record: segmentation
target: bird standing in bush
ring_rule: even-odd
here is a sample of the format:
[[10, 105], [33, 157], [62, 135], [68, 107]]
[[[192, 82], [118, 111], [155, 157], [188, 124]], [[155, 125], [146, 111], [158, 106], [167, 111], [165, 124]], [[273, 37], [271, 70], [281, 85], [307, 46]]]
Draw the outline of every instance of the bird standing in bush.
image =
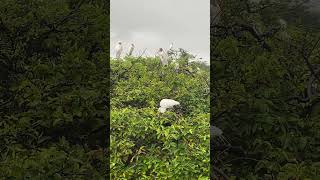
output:
[[129, 48], [128, 56], [131, 56], [133, 52], [135, 46], [133, 45], [135, 44], [131, 44]]
[[158, 52], [161, 62], [161, 64], [165, 66], [168, 65], [168, 56], [166, 52], [161, 48], [160, 47]]
[[172, 108], [175, 106], [179, 106], [180, 104], [179, 102], [171, 99], [162, 99], [160, 102], [160, 108], [158, 109], [160, 113], [162, 113], [166, 112], [167, 109]]
[[116, 54], [116, 58], [119, 59], [120, 59], [122, 51], [123, 51], [122, 42], [119, 41], [115, 48]]

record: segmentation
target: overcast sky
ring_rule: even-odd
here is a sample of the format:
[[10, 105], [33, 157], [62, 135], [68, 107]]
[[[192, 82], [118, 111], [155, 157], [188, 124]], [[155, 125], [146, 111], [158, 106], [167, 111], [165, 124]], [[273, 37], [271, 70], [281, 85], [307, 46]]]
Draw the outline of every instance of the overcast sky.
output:
[[129, 44], [134, 43], [136, 47], [133, 55], [140, 55], [145, 48], [147, 48], [146, 55], [153, 56], [158, 48], [168, 49], [171, 42], [174, 44], [174, 49], [182, 48], [187, 50], [198, 57], [201, 57], [208, 61], [210, 56], [210, 31], [209, 26], [210, 4], [210, 0], [202, 0], [198, 1], [192, 0], [124, 0], [111, 0], [111, 56], [114, 57], [114, 48], [117, 42], [122, 40], [124, 48], [124, 53], [128, 52]]

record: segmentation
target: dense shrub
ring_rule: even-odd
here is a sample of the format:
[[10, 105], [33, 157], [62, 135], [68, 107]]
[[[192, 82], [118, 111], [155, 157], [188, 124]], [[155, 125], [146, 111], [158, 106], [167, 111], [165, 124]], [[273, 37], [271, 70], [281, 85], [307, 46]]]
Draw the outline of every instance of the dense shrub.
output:
[[[225, 175], [235, 179], [320, 179], [320, 147], [318, 143], [320, 139], [319, 106], [319, 58], [319, 24], [315, 18], [312, 23], [318, 29], [313, 29], [305, 25], [304, 15], [309, 15], [302, 1], [246, 1], [228, 0], [223, 2], [223, 11], [219, 22], [212, 24], [211, 39], [212, 52], [211, 59], [212, 105], [212, 123], [224, 130], [224, 135], [229, 141], [230, 145], [220, 146], [215, 146], [211, 149], [213, 170], [212, 177], [218, 179]], [[286, 27], [279, 24], [279, 18], [283, 18], [288, 22]]]
[[48, 0], [42, 1], [31, 0], [27, 1], [3, 0], [0, 4], [0, 62], [1, 66], [0, 103], [0, 177], [6, 179], [24, 179], [28, 178], [35, 179], [105, 179], [107, 172], [107, 158], [104, 154], [108, 136], [105, 137], [108, 112], [108, 64], [109, 36], [108, 32], [109, 14], [108, 4], [103, 4], [103, 1]]
[[[132, 58], [128, 57], [123, 60], [118, 60], [111, 61], [111, 103], [111, 179], [152, 179], [156, 177], [163, 179], [179, 179], [183, 178], [192, 179], [208, 179], [209, 175], [209, 85], [209, 70], [202, 67], [198, 62], [188, 66], [181, 65], [178, 73], [171, 63], [168, 68], [160, 66], [160, 60], [153, 58]], [[158, 111], [160, 100], [166, 98], [173, 99], [180, 102], [183, 110], [179, 112], [172, 110], [160, 115]], [[195, 67], [201, 67], [200, 71]]]

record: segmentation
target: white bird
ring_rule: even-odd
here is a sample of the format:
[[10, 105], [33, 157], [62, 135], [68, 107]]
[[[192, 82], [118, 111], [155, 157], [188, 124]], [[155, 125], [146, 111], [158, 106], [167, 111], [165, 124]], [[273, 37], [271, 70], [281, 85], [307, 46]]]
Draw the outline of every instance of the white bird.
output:
[[170, 51], [173, 47], [173, 43], [171, 43], [169, 49]]
[[174, 108], [172, 107], [180, 105], [180, 103], [174, 100], [170, 99], [162, 99], [160, 102], [160, 108], [157, 110], [160, 110], [158, 111], [162, 113], [167, 112], [165, 111], [169, 108]]
[[168, 65], [168, 56], [166, 52], [161, 48], [159, 48], [158, 54], [159, 54], [162, 65]]
[[119, 59], [120, 59], [121, 54], [123, 50], [122, 43], [123, 42], [119, 41], [116, 46], [115, 48], [116, 54], [116, 58]]
[[129, 50], [128, 56], [131, 56], [133, 52], [135, 46], [133, 45], [135, 44], [131, 44]]

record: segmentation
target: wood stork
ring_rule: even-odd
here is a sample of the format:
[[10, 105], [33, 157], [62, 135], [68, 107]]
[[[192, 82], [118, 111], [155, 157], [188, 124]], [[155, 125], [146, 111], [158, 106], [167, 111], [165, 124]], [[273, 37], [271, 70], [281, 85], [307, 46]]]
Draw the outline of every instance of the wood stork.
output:
[[166, 52], [161, 48], [159, 48], [158, 54], [159, 54], [162, 65], [165, 65], [163, 66], [168, 65], [168, 56]]
[[169, 49], [170, 50], [172, 50], [173, 46], [173, 43], [171, 43]]
[[131, 44], [129, 48], [128, 56], [131, 56], [135, 47], [134, 44]]
[[116, 46], [115, 48], [116, 54], [116, 58], [119, 59], [120, 59], [122, 51], [123, 51], [122, 43], [123, 42], [119, 41]]
[[158, 109], [160, 113], [162, 113], [166, 112], [167, 109], [172, 108], [175, 106], [179, 106], [180, 104], [179, 102], [171, 99], [162, 99], [160, 102], [160, 108]]

